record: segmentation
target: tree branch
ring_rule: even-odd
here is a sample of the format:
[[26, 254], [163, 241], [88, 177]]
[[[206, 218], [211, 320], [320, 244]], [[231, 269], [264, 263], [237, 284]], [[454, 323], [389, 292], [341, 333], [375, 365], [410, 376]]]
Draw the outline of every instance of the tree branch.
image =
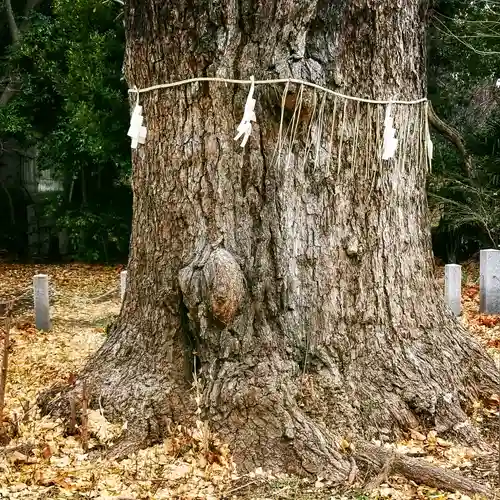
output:
[[463, 139], [459, 132], [436, 115], [431, 102], [428, 100], [429, 120], [429, 124], [438, 132], [451, 142], [462, 156], [464, 163], [464, 170], [468, 177], [471, 177], [472, 173], [472, 165], [471, 158], [465, 147], [465, 144]]
[[[9, 26], [11, 32], [12, 44], [15, 48], [20, 42], [22, 33], [28, 28], [28, 17], [35, 7], [43, 1], [41, 0], [27, 0], [24, 11], [24, 19], [20, 26], [17, 25], [13, 12], [11, 0], [5, 0], [6, 9], [8, 18]], [[8, 82], [1, 95], [0, 96], [0, 108], [6, 105], [19, 89], [19, 83], [11, 74], [8, 78]]]
[[5, 4], [7, 15], [9, 28], [11, 33], [12, 41], [14, 45], [18, 45], [20, 38], [20, 31], [15, 20], [14, 14], [12, 6], [11, 0], [5, 0]]
[[6, 105], [19, 89], [18, 86], [17, 82], [12, 78], [11, 79], [5, 88], [0, 97], [0, 107], [2, 107]]

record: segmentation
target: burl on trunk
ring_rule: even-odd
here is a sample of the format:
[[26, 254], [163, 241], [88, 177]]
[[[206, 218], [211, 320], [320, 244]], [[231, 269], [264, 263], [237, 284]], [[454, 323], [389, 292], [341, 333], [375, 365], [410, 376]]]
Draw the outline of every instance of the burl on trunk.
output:
[[[233, 141], [249, 89], [247, 85], [202, 82], [140, 94], [148, 131], [147, 142], [133, 153], [134, 210], [128, 287], [119, 320], [108, 338], [82, 374], [110, 416], [128, 420], [130, 436], [153, 439], [162, 436], [169, 421], [187, 422], [195, 417], [190, 375], [195, 369], [202, 386], [202, 417], [230, 444], [238, 465], [247, 470], [258, 466], [324, 475], [342, 481], [350, 474], [350, 463], [337, 450], [338, 439], [391, 439], [418, 425], [435, 427], [440, 433], [455, 432], [461, 440], [474, 444], [480, 439], [464, 413], [467, 404], [482, 393], [498, 388], [493, 363], [450, 313], [434, 283], [425, 187], [428, 165], [426, 147], [426, 103], [392, 106], [400, 143], [394, 159], [381, 160], [385, 105], [367, 104], [298, 85], [258, 85], [255, 92], [257, 120], [246, 148]], [[424, 14], [419, 1], [227, 0], [126, 1], [127, 44], [126, 63], [128, 84], [138, 88], [201, 76], [249, 79], [300, 78], [346, 94], [366, 98], [412, 100], [425, 96]], [[359, 444], [360, 457], [377, 464], [369, 449]]]

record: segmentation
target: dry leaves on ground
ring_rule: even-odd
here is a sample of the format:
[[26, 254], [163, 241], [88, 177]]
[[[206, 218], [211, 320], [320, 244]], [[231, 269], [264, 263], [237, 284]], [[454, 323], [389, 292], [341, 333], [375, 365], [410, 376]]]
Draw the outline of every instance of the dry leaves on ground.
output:
[[[193, 499], [246, 498], [295, 498], [302, 499], [353, 498], [368, 498], [354, 492], [341, 495], [327, 479], [305, 480], [282, 474], [271, 475], [259, 469], [248, 475], [237, 477], [228, 448], [211, 436], [209, 451], [202, 424], [198, 429], [177, 428], [165, 442], [141, 451], [121, 462], [105, 459], [102, 452], [116, 440], [122, 429], [122, 425], [110, 424], [97, 409], [89, 412], [90, 439], [88, 453], [84, 452], [78, 437], [65, 435], [62, 423], [40, 415], [35, 403], [37, 393], [56, 382], [72, 380], [87, 358], [104, 341], [106, 325], [119, 313], [120, 305], [117, 299], [95, 304], [93, 299], [118, 285], [121, 267], [110, 267], [74, 264], [62, 265], [9, 265], [0, 263], [0, 301], [15, 296], [31, 286], [34, 273], [46, 273], [57, 292], [51, 308], [54, 329], [48, 333], [37, 332], [31, 313], [17, 317], [11, 333], [10, 362], [6, 401], [9, 429], [16, 434], [5, 447], [0, 448], [0, 498], [25, 499], [125, 499]], [[471, 450], [446, 441], [432, 431], [427, 434], [415, 429], [404, 442], [387, 445], [401, 452], [423, 457], [433, 463], [466, 471], [472, 471], [478, 458]], [[468, 283], [464, 290], [462, 321], [497, 358], [500, 354], [500, 317], [479, 315], [478, 308], [477, 268], [470, 266]], [[389, 478], [370, 496], [374, 498], [401, 498], [467, 499], [465, 495], [444, 493], [416, 485], [400, 478]], [[473, 411], [478, 421], [497, 418], [498, 400], [492, 395], [492, 401], [479, 404]], [[485, 481], [492, 478], [487, 474], [482, 476]]]

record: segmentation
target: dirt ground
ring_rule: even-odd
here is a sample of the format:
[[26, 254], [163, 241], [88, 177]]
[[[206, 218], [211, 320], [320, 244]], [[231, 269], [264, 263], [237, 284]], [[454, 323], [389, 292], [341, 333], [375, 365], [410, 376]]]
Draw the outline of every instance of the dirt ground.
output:
[[[470, 498], [458, 493], [447, 493], [416, 485], [401, 478], [388, 478], [374, 491], [362, 494], [362, 479], [351, 492], [329, 483], [327, 478], [305, 480], [285, 475], [274, 475], [258, 469], [254, 473], [240, 476], [231, 459], [230, 450], [212, 435], [202, 421], [196, 429], [177, 428], [166, 441], [119, 462], [105, 459], [105, 451], [118, 437], [127, 423], [111, 424], [96, 410], [88, 412], [89, 450], [84, 450], [79, 432], [69, 436], [61, 422], [41, 416], [35, 403], [38, 394], [56, 382], [71, 381], [88, 357], [103, 342], [107, 329], [121, 309], [118, 288], [121, 268], [75, 264], [61, 265], [20, 265], [0, 263], [0, 304], [19, 296], [11, 326], [4, 430], [8, 435], [0, 447], [0, 498], [45, 499], [221, 499], [225, 498], [268, 499], [319, 499], [418, 498], [449, 499]], [[426, 434], [416, 428], [402, 441], [387, 446], [446, 467], [451, 467], [483, 483], [498, 485], [496, 453], [482, 454], [443, 439], [432, 431]], [[464, 279], [462, 320], [496, 360], [500, 362], [500, 316], [483, 316], [478, 313], [478, 266], [472, 263], [463, 267]], [[33, 275], [42, 272], [50, 277], [52, 330], [48, 333], [37, 331], [33, 321], [31, 288]], [[499, 430], [499, 398], [494, 396], [488, 403], [475, 405], [473, 417], [489, 440], [495, 441]], [[5, 334], [6, 322], [0, 317], [0, 342]], [[437, 269], [438, 280], [442, 283], [442, 269]], [[102, 298], [109, 290], [111, 295]]]

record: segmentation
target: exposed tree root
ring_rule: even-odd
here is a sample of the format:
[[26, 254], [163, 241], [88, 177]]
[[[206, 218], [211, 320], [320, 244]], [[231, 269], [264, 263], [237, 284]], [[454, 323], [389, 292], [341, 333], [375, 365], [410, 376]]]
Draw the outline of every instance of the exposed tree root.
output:
[[[404, 431], [425, 422], [440, 433], [449, 433], [470, 446], [482, 447], [482, 440], [463, 410], [463, 405], [498, 387], [493, 363], [459, 330], [454, 344], [444, 328], [440, 338], [442, 351], [449, 351], [448, 357], [435, 357], [442, 363], [436, 366], [421, 346], [418, 364], [411, 363], [403, 356], [395, 357], [402, 362], [391, 371], [374, 361], [362, 369], [358, 362], [350, 373], [344, 366], [343, 376], [335, 376], [335, 359], [333, 354], [310, 356], [320, 368], [311, 368], [305, 378], [298, 370], [293, 360], [278, 350], [257, 352], [251, 363], [231, 356], [229, 340], [225, 359], [217, 357], [221, 347], [207, 329], [205, 341], [214, 351], [200, 351], [199, 362], [201, 380], [198, 403], [190, 392], [190, 384], [185, 377], [185, 354], [180, 339], [174, 349], [162, 346], [157, 355], [154, 349], [126, 349], [131, 344], [126, 335], [135, 335], [134, 342], [141, 347], [140, 329], [121, 329], [119, 322], [105, 344], [89, 362], [74, 385], [49, 390], [38, 400], [43, 412], [70, 420], [72, 399], [76, 405], [77, 415], [81, 406], [81, 386], [84, 381], [89, 389], [89, 406], [103, 408], [107, 419], [127, 423], [127, 431], [108, 453], [108, 457], [118, 459], [161, 440], [170, 433], [171, 424], [194, 425], [198, 407], [203, 412], [200, 416], [231, 450], [239, 470], [247, 472], [259, 467], [305, 475], [322, 476], [340, 484], [352, 484], [357, 466], [363, 466], [380, 479], [395, 473], [436, 488], [493, 496], [489, 488], [452, 471], [369, 444], [378, 432], [393, 440]], [[471, 367], [458, 374], [447, 365], [449, 359], [470, 361]], [[340, 435], [355, 443], [355, 450], [349, 457], [339, 449]]]
[[[340, 452], [335, 445], [333, 436], [303, 413], [296, 405], [292, 404], [288, 410], [293, 421], [294, 437], [289, 444], [300, 458], [303, 472], [314, 476], [321, 475], [339, 483], [352, 484], [354, 479], [353, 472], [358, 470], [358, 466], [367, 469], [377, 477], [367, 486], [371, 490], [388, 476], [398, 474], [418, 483], [444, 490], [464, 492], [470, 494], [480, 494], [490, 498], [494, 496], [493, 490], [456, 472], [432, 465], [422, 459], [415, 459], [369, 443], [365, 441], [355, 442], [355, 450], [350, 457]], [[148, 429], [157, 427], [158, 421], [152, 422], [148, 425], [143, 421], [130, 423], [129, 430], [106, 454], [107, 458], [121, 459], [140, 449], [150, 445], [162, 438], [158, 433], [149, 434]], [[63, 410], [69, 407], [68, 400], [75, 391], [74, 387], [62, 393], [60, 387], [55, 390], [47, 392], [39, 398], [39, 403], [42, 407], [43, 412], [50, 412], [67, 419], [71, 416]], [[162, 432], [168, 433], [166, 426]]]
[[147, 447], [148, 444], [152, 444], [151, 440], [146, 435], [141, 438], [137, 436], [131, 437], [132, 436], [125, 437], [125, 436], [116, 443], [107, 451], [106, 456], [108, 459], [121, 460], [143, 448]]
[[[339, 460], [339, 452], [333, 452], [334, 460], [329, 460], [329, 465], [335, 464], [337, 474], [328, 478], [336, 480], [338, 475], [347, 477], [345, 481], [350, 486], [353, 482], [352, 471], [358, 472], [356, 461], [378, 474], [367, 486], [368, 491], [376, 488], [391, 475], [397, 474], [415, 482], [446, 491], [459, 491], [470, 494], [480, 494], [490, 498], [494, 498], [494, 493], [490, 488], [451, 470], [429, 464], [425, 460], [408, 457], [365, 442], [357, 443], [356, 450], [350, 462], [343, 460]], [[116, 459], [122, 459], [151, 442], [148, 438], [140, 439], [130, 439], [126, 438], [119, 442], [108, 451], [107, 458]]]
[[355, 459], [376, 470], [387, 468], [387, 474], [399, 474], [413, 481], [443, 490], [454, 491], [458, 490], [462, 492], [476, 494], [476, 493], [484, 495], [489, 498], [494, 497], [494, 492], [489, 488], [456, 472], [432, 465], [420, 459], [411, 458], [397, 453], [392, 453], [377, 446], [367, 443], [359, 443], [356, 448]]

